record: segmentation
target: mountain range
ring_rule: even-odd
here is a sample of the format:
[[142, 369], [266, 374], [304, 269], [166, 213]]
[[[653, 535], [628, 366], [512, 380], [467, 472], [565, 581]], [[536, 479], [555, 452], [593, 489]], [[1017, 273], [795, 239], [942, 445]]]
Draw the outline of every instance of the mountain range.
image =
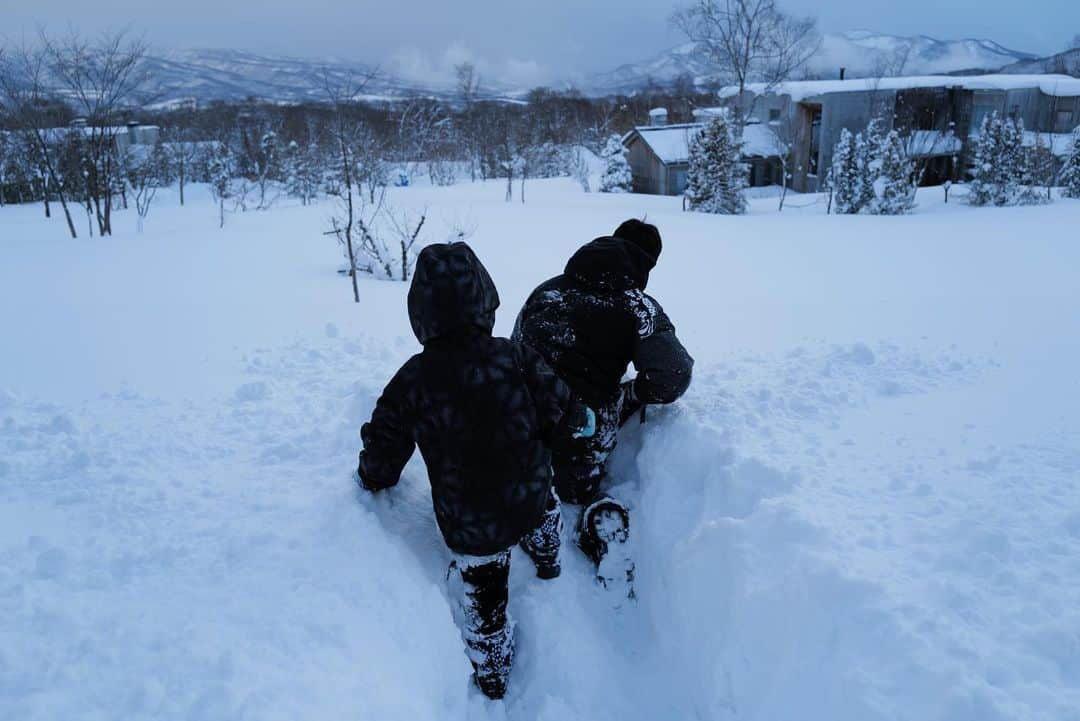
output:
[[[149, 92], [161, 107], [193, 101], [203, 103], [215, 100], [235, 101], [253, 97], [273, 102], [291, 103], [325, 99], [326, 78], [336, 86], [364, 76], [369, 67], [357, 62], [335, 59], [311, 59], [266, 55], [231, 49], [196, 49], [165, 52], [148, 57]], [[1007, 66], [1038, 67], [1039, 59], [1033, 54], [1011, 50], [987, 39], [944, 41], [925, 36], [905, 37], [861, 31], [824, 35], [820, 49], [803, 70], [808, 77], [835, 78], [843, 67], [849, 78], [879, 74], [937, 74], [979, 70], [995, 71]], [[591, 95], [636, 92], [651, 83], [668, 84], [680, 78], [690, 78], [700, 87], [721, 81], [713, 67], [693, 43], [685, 43], [638, 63], [625, 64], [609, 71], [586, 76], [573, 84]], [[455, 91], [448, 81], [410, 81], [382, 71], [362, 88], [359, 99], [392, 100], [420, 95], [449, 99]], [[485, 78], [484, 97], [498, 99], [516, 99], [528, 90], [494, 78]]]
[[[945, 74], [967, 71], [996, 71], [1011, 64], [1036, 60], [1037, 55], [1008, 49], [991, 40], [975, 39], [944, 41], [926, 36], [899, 36], [862, 31], [824, 35], [819, 49], [802, 72], [809, 78], [836, 78], [843, 68], [847, 77], [864, 77], [878, 75], [922, 75]], [[589, 79], [588, 88], [594, 92], [626, 92], [643, 87], [649, 83], [670, 83], [681, 77], [692, 78], [698, 86], [722, 81], [694, 43], [685, 43], [639, 63], [623, 65], [609, 72], [596, 75]]]

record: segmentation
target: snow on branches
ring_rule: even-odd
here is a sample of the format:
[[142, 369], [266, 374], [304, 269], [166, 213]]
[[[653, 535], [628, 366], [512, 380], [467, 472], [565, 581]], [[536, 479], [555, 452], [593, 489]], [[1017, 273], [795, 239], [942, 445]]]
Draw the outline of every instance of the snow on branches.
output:
[[1080, 125], [1073, 132], [1070, 149], [1059, 176], [1059, 183], [1063, 187], [1062, 193], [1066, 198], [1080, 199]]
[[718, 114], [699, 132], [691, 138], [689, 150], [689, 166], [685, 194], [689, 209], [716, 214], [744, 214], [747, 210], [747, 203], [744, 192], [748, 184], [748, 169], [742, 161], [742, 146], [741, 129], [729, 110], [725, 109], [722, 113]]
[[619, 135], [611, 135], [605, 145], [601, 154], [605, 165], [603, 174], [600, 181], [600, 192], [607, 193], [624, 193], [632, 191], [632, 175], [630, 166], [626, 156], [626, 150]]

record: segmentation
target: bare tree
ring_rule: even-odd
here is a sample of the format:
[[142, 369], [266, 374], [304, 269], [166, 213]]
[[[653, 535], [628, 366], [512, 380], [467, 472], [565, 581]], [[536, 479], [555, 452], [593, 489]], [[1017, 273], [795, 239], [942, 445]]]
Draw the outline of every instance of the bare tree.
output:
[[695, 0], [692, 4], [677, 11], [673, 16], [673, 22], [708, 58], [721, 74], [738, 89], [737, 115], [740, 122], [744, 122], [752, 107], [744, 107], [746, 88], [750, 82], [762, 82], [768, 88], [790, 78], [818, 49], [820, 42], [814, 19], [793, 17], [780, 12], [774, 0]]
[[1080, 49], [1080, 33], [1078, 33], [1069, 41], [1064, 49], [1067, 51], [1075, 49]]
[[[335, 82], [328, 71], [323, 76], [323, 88], [332, 111], [329, 134], [335, 160], [331, 195], [337, 195], [343, 216], [332, 217], [330, 234], [336, 236], [345, 249], [355, 303], [360, 303], [357, 275], [359, 258], [356, 234], [359, 216], [355, 194], [357, 187], [357, 147], [362, 135], [362, 126], [350, 112], [350, 106], [363, 89], [375, 76], [375, 71], [369, 71], [360, 77], [351, 77]], [[365, 226], [360, 224], [361, 231]]]
[[478, 170], [481, 165], [478, 150], [475, 106], [479, 95], [480, 79], [474, 64], [469, 61], [455, 66], [457, 85], [458, 99], [462, 106], [459, 133], [460, 141], [468, 156], [471, 181], [475, 182]]
[[134, 104], [146, 78], [142, 65], [147, 46], [141, 39], [129, 38], [126, 31], [104, 33], [96, 43], [91, 43], [73, 31], [63, 38], [53, 39], [41, 31], [40, 39], [48, 60], [50, 71], [61, 87], [67, 100], [86, 121], [86, 180], [101, 236], [112, 233], [111, 219], [114, 189], [119, 185], [116, 165], [117, 137], [122, 130], [122, 122], [130, 106]]
[[872, 72], [872, 77], [876, 78], [904, 76], [912, 51], [912, 43], [904, 42], [890, 52], [886, 51], [878, 52], [874, 57]]
[[120, 159], [120, 166], [123, 170], [124, 178], [131, 189], [138, 217], [137, 231], [142, 234], [145, 220], [148, 215], [157, 191], [165, 182], [167, 174], [167, 160], [162, 144], [151, 147], [143, 146], [134, 146], [126, 150]]
[[769, 121], [767, 125], [775, 151], [780, 163], [781, 179], [781, 193], [779, 201], [778, 212], [783, 211], [791, 181], [795, 172], [798, 168], [798, 148], [799, 130], [792, 114], [789, 109], [785, 109], [778, 120]]
[[44, 49], [23, 46], [0, 53], [0, 98], [7, 115], [15, 125], [23, 131], [31, 150], [38, 160], [36, 164], [40, 176], [47, 218], [50, 214], [48, 200], [51, 185], [60, 201], [71, 237], [76, 239], [77, 235], [68, 204], [68, 197], [63, 178], [58, 172], [58, 158], [54, 157], [52, 147], [55, 140], [54, 118], [49, 109], [55, 98], [48, 86], [47, 59]]
[[185, 202], [185, 187], [192, 175], [192, 170], [200, 155], [200, 146], [194, 139], [194, 134], [188, 117], [185, 116], [163, 129], [163, 146], [166, 157], [171, 167], [171, 173], [175, 176], [179, 190], [179, 202], [182, 207]]

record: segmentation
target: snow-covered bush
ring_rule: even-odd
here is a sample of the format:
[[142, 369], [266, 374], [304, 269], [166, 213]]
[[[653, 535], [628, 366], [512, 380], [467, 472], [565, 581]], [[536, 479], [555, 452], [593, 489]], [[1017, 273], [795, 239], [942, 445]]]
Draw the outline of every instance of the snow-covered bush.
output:
[[876, 159], [871, 165], [877, 176], [873, 184], [875, 198], [870, 207], [872, 213], [882, 215], [900, 215], [909, 212], [914, 206], [915, 189], [912, 181], [913, 165], [907, 153], [904, 141], [895, 129], [880, 138], [876, 144]]
[[600, 182], [600, 192], [609, 193], [626, 193], [632, 191], [632, 175], [630, 166], [626, 156], [627, 151], [619, 135], [611, 135], [606, 143], [601, 154], [604, 164], [604, 170]]
[[317, 144], [311, 143], [303, 146], [292, 140], [286, 148], [283, 164], [284, 178], [286, 191], [289, 195], [300, 199], [303, 205], [309, 204], [317, 195], [322, 183], [322, 174]]
[[1021, 122], [999, 117], [996, 113], [985, 117], [976, 140], [971, 182], [969, 186], [969, 202], [973, 205], [980, 206], [993, 204], [999, 206], [1011, 205], [1018, 202], [1023, 178], [1023, 127]]
[[1059, 183], [1063, 187], [1062, 194], [1068, 198], [1080, 199], [1080, 125], [1074, 130], [1070, 148], [1059, 177]]
[[699, 132], [690, 139], [689, 164], [685, 194], [690, 210], [719, 214], [744, 214], [748, 208], [744, 192], [748, 184], [748, 168], [742, 161], [742, 141], [740, 128], [733, 118], [729, 110], [725, 109], [722, 113], [716, 116]]

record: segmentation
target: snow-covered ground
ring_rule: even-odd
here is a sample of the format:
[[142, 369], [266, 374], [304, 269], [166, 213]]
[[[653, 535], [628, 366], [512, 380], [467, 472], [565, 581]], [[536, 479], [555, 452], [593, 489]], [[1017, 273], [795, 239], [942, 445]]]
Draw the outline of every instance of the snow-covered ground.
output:
[[795, 196], [781, 215], [773, 198], [757, 198], [747, 218], [682, 214], [678, 199], [581, 194], [568, 180], [530, 183], [527, 204], [504, 204], [501, 183], [401, 190], [395, 203], [429, 207], [433, 223], [476, 225], [473, 243], [504, 297], [497, 329], [506, 334], [531, 287], [558, 271], [574, 248], [630, 216], [646, 216], [664, 232], [665, 252], [650, 284], [699, 364], [688, 397], [627, 431], [614, 465], [619, 494], [633, 505], [640, 602], [617, 613], [572, 552], [559, 579], [540, 583], [527, 560], [515, 555], [511, 606], [520, 623], [519, 658], [506, 702], [489, 703], [468, 688], [468, 666], [442, 590], [447, 555], [433, 523], [425, 473], [417, 454], [399, 488], [372, 499], [351, 484], [360, 427], [391, 372], [417, 348], [406, 319], [403, 284], [366, 281], [354, 306], [334, 243], [322, 235], [329, 207], [290, 207], [232, 216], [222, 232], [203, 188], [184, 210], [163, 196], [139, 236], [132, 212], [118, 218], [115, 238], [66, 240], [61, 220], [43, 221], [38, 206], [0, 209], [0, 719], [674, 719], [987, 721], [1080, 719], [1080, 201], [1035, 208], [973, 209], [926, 191], [915, 216], [891, 218], [825, 216], [815, 197]]

